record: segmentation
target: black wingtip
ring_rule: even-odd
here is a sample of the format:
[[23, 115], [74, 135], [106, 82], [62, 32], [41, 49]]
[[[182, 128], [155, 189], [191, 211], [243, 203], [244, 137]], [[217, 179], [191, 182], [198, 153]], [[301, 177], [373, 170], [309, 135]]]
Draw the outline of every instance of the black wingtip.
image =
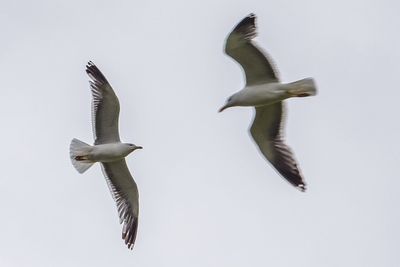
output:
[[88, 61], [87, 65], [86, 63], [86, 72], [88, 73], [98, 70], [98, 69], [95, 64], [91, 61]]
[[255, 27], [255, 25], [256, 15], [253, 13], [251, 13], [243, 19], [237, 25], [234, 30], [239, 30], [244, 27], [252, 26]]
[[256, 28], [255, 19], [256, 21], [256, 16], [254, 13], [250, 13], [250, 14], [239, 22], [233, 30], [233, 32], [235, 32], [241, 35], [243, 35], [244, 39], [249, 40], [253, 39], [257, 35]]
[[128, 249], [133, 250], [136, 239], [137, 234], [138, 222], [137, 218], [127, 225], [124, 225], [124, 229], [127, 231], [123, 230], [122, 234], [122, 238], [125, 242], [126, 246], [127, 244]]
[[306, 184], [302, 183], [303, 184], [300, 184], [296, 186], [297, 188], [298, 189], [302, 192], [306, 192], [307, 189]]
[[107, 81], [105, 77], [95, 64], [91, 61], [87, 61], [89, 62], [86, 65], [86, 72], [93, 81], [99, 83], [103, 84], [107, 83]]
[[257, 18], [256, 17], [255, 13], [250, 13], [246, 18], [252, 19], [253, 21]]

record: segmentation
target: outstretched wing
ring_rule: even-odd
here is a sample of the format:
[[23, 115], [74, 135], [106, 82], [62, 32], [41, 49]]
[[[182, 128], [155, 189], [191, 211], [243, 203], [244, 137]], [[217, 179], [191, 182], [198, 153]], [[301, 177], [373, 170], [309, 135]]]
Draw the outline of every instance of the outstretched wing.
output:
[[250, 129], [250, 132], [254, 140], [258, 146], [261, 152], [284, 178], [301, 191], [306, 191], [306, 185], [298, 167], [297, 163], [291, 150], [284, 142], [282, 132], [284, 112], [283, 102], [279, 102], [274, 104], [266, 106], [256, 107], [256, 114], [252, 125]]
[[134, 244], [136, 237], [138, 224], [139, 204], [139, 195], [137, 186], [133, 178], [128, 169], [125, 159], [107, 163], [101, 163], [103, 173], [106, 179], [109, 189], [111, 192], [112, 196], [116, 203], [121, 224], [123, 224], [122, 237], [129, 249], [133, 249]]
[[257, 46], [252, 40], [257, 35], [255, 22], [256, 18], [255, 14], [250, 14], [245, 18], [235, 27], [226, 40], [225, 51], [228, 55], [238, 62], [242, 67], [245, 73], [247, 85], [250, 85], [268, 82], [275, 82], [279, 80], [278, 76], [266, 54], [259, 48]]
[[90, 84], [93, 98], [92, 103], [92, 121], [95, 144], [100, 144], [120, 142], [118, 126], [118, 121], [120, 108], [118, 99], [111, 86], [98, 68], [90, 60], [86, 67], [86, 72], [90, 79]]

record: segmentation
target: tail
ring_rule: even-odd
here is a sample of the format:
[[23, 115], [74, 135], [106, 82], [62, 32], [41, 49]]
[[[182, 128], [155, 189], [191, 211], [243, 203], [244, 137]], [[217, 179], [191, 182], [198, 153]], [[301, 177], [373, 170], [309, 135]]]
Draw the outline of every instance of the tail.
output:
[[84, 172], [92, 166], [95, 163], [88, 160], [87, 156], [91, 149], [91, 146], [79, 140], [74, 138], [71, 142], [70, 147], [70, 155], [71, 161], [73, 165], [79, 173], [83, 173]]
[[289, 84], [290, 86], [288, 93], [291, 97], [303, 97], [312, 96], [316, 95], [317, 91], [315, 83], [313, 79], [311, 78], [306, 78]]

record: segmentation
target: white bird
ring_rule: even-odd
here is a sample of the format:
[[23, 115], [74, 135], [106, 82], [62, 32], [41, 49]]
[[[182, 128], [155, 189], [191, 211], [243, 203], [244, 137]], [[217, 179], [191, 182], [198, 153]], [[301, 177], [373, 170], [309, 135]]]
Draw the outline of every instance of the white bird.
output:
[[98, 68], [90, 61], [86, 67], [86, 72], [90, 79], [90, 84], [92, 95], [92, 120], [93, 132], [95, 141], [93, 146], [87, 144], [74, 138], [70, 146], [70, 157], [73, 165], [79, 173], [83, 173], [96, 162], [100, 162], [108, 186], [113, 198], [116, 202], [121, 225], [123, 223], [122, 237], [129, 249], [133, 249], [134, 244], [137, 232], [139, 207], [139, 197], [137, 185], [129, 171], [126, 162], [124, 158], [133, 151], [142, 147], [127, 143], [121, 143], [119, 134], [118, 121], [120, 108], [118, 99], [111, 86]]
[[282, 130], [283, 126], [284, 108], [283, 100], [292, 97], [303, 97], [316, 95], [316, 87], [312, 78], [307, 78], [291, 83], [285, 84], [280, 82], [276, 72], [270, 61], [262, 50], [251, 40], [257, 35], [255, 22], [256, 18], [255, 14], [250, 14], [239, 23], [232, 31], [227, 38], [225, 46], [225, 52], [242, 66], [246, 79], [246, 85], [242, 90], [229, 97], [225, 105], [219, 110], [220, 112], [229, 107], [240, 106], [254, 106], [256, 111], [254, 120], [250, 130], [252, 137], [262, 153], [266, 158], [284, 178], [301, 191], [306, 191], [306, 185], [297, 164], [291, 149], [284, 143]]

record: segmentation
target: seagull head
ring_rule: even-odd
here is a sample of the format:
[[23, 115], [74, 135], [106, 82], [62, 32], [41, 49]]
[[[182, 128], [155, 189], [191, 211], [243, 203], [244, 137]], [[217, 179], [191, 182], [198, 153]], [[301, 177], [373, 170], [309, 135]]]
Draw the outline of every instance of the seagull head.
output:
[[140, 146], [136, 146], [135, 144], [127, 143], [128, 146], [131, 151], [132, 152], [137, 149], [141, 149], [144, 147]]
[[236, 99], [235, 95], [232, 95], [232, 96], [228, 98], [224, 106], [222, 106], [219, 110], [219, 112], [221, 112], [226, 109], [230, 107], [236, 106]]

